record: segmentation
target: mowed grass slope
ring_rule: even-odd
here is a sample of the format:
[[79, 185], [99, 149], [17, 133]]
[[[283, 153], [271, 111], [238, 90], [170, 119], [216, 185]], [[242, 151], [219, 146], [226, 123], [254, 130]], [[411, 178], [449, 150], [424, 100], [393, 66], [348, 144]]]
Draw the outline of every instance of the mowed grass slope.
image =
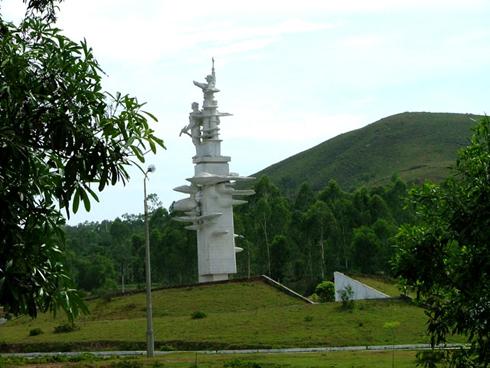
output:
[[397, 280], [386, 277], [371, 275], [349, 274], [348, 276], [365, 284], [391, 297], [399, 297], [401, 294], [396, 281]]
[[[399, 300], [357, 302], [354, 311], [343, 311], [338, 303], [311, 305], [289, 296], [260, 281], [251, 281], [155, 291], [153, 295], [154, 327], [157, 348], [162, 347], [185, 349], [267, 347], [294, 347], [391, 344], [391, 332], [383, 327], [385, 322], [400, 321], [400, 327], [397, 333], [397, 343], [428, 343], [425, 331], [426, 318], [423, 309]], [[59, 316], [55, 319], [48, 315], [42, 315], [37, 319], [19, 318], [0, 326], [0, 341], [8, 345], [46, 343], [81, 343], [90, 347], [118, 348], [128, 346], [121, 343], [134, 342], [143, 346], [146, 338], [145, 293], [105, 300], [99, 299], [87, 302], [92, 313], [76, 321], [80, 329], [69, 333], [53, 333], [54, 327], [66, 322]], [[191, 314], [196, 311], [203, 311], [207, 316], [201, 319], [192, 319]], [[40, 327], [44, 333], [37, 336], [29, 336], [29, 330]]]
[[268, 175], [273, 182], [288, 193], [295, 193], [306, 179], [315, 190], [321, 190], [331, 179], [335, 179], [344, 190], [351, 190], [361, 185], [374, 186], [386, 184], [395, 172], [406, 182], [439, 181], [448, 176], [451, 166], [455, 165], [456, 154], [457, 150], [468, 144], [472, 132], [471, 129], [480, 117], [475, 115], [465, 114], [413, 112], [407, 112], [384, 118], [363, 128], [339, 135], [316, 146], [268, 167], [253, 176]]

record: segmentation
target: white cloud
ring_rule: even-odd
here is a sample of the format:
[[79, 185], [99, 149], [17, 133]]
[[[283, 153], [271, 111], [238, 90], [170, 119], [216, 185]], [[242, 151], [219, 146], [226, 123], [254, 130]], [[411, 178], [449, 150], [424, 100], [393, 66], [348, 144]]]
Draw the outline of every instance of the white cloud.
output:
[[316, 144], [334, 136], [360, 127], [368, 122], [364, 121], [360, 115], [345, 113], [332, 114], [327, 112], [323, 113], [319, 112], [291, 113], [281, 111], [280, 106], [272, 104], [261, 104], [257, 101], [250, 101], [248, 105], [235, 106], [238, 112], [232, 117], [221, 119], [221, 134], [224, 139], [239, 139], [246, 140], [251, 139], [270, 142], [288, 142], [301, 141], [307, 145]]
[[[274, 21], [265, 18], [263, 22], [251, 23], [238, 12], [229, 17], [222, 16], [217, 19], [208, 7], [189, 8], [179, 3], [169, 11], [165, 2], [160, 3], [150, 2], [149, 9], [134, 12], [134, 5], [115, 4], [111, 1], [100, 1], [93, 7], [85, 2], [64, 3], [59, 19], [59, 25], [73, 38], [87, 38], [101, 59], [124, 62], [150, 64], [162, 58], [177, 58], [180, 53], [209, 54], [215, 52], [220, 55], [246, 52], [266, 47], [283, 35], [324, 30], [333, 26], [327, 23], [310, 22], [290, 16]], [[109, 4], [113, 4], [119, 11], [111, 12]]]
[[[304, 0], [300, 2], [277, 0], [218, 1], [118, 0], [67, 0], [62, 2], [59, 23], [69, 37], [79, 40], [85, 37], [110, 78], [104, 81], [105, 89], [129, 91], [148, 103], [146, 108], [157, 115], [160, 121], [156, 128], [169, 147], [153, 161], [158, 168], [150, 183], [167, 205], [177, 196], [170, 190], [192, 174], [193, 145], [187, 137], [177, 137], [180, 130], [186, 123], [191, 101], [202, 102], [202, 95], [192, 84], [192, 79], [201, 80], [209, 71], [211, 55], [217, 58], [218, 87], [224, 91], [217, 97], [221, 108], [236, 115], [222, 120], [223, 153], [232, 156], [232, 169], [246, 174], [253, 172], [341, 133], [357, 128], [387, 115], [413, 109], [483, 112], [488, 104], [489, 85], [487, 69], [490, 63], [489, 32], [485, 22], [489, 11], [487, 1], [479, 0]], [[140, 197], [129, 199], [141, 190], [137, 173], [135, 184], [113, 192], [99, 209], [118, 215], [141, 210]], [[22, 0], [0, 0], [5, 19], [21, 18], [24, 12]], [[118, 201], [124, 195], [128, 201]]]

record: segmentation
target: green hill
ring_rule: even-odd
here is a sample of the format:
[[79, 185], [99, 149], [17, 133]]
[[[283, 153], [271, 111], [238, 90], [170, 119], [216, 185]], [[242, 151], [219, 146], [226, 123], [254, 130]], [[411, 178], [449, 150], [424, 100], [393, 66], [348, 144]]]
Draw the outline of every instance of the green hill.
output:
[[[341, 310], [339, 303], [309, 304], [281, 292], [260, 280], [242, 281], [159, 290], [153, 292], [154, 328], [157, 348], [192, 349], [237, 348], [264, 347], [263, 348], [325, 346], [367, 345], [386, 344], [391, 341], [390, 332], [383, 328], [385, 322], [397, 321], [403, 326], [398, 337], [398, 343], [427, 343], [428, 339], [425, 332], [426, 317], [423, 309], [401, 300], [369, 301], [358, 301], [353, 311]], [[131, 295], [91, 300], [88, 304], [91, 314], [82, 318], [76, 322], [79, 329], [65, 333], [55, 333], [54, 328], [65, 323], [61, 315], [55, 320], [49, 315], [40, 315], [35, 321], [25, 317], [12, 320], [0, 326], [0, 351], [19, 351], [127, 349], [144, 349], [146, 328], [145, 309], [145, 294], [141, 292]], [[190, 316], [198, 310], [207, 316], [198, 320]], [[29, 336], [32, 329], [39, 329], [44, 333], [34, 336]]]
[[465, 114], [414, 112], [407, 112], [387, 117], [360, 129], [340, 135], [273, 165], [259, 172], [253, 176], [267, 175], [277, 185], [288, 192], [294, 192], [304, 181], [308, 181], [315, 190], [323, 188], [330, 179], [335, 179], [344, 190], [350, 190], [364, 184], [369, 186], [384, 184], [396, 173], [407, 182], [439, 181], [447, 176], [455, 162], [457, 150], [468, 144], [472, 127], [480, 116]]

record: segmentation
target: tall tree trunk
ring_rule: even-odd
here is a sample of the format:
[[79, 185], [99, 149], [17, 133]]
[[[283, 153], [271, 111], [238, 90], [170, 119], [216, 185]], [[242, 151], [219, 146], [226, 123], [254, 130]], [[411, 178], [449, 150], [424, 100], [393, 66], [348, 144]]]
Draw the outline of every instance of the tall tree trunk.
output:
[[121, 264], [121, 292], [124, 293], [125, 291], [125, 269], [124, 264]]
[[308, 264], [310, 280], [313, 280], [313, 267], [312, 263], [311, 248], [309, 240], [307, 243], [308, 245]]
[[345, 271], [348, 271], [348, 260], [346, 240], [345, 234], [345, 230], [343, 225], [341, 223], [341, 228], [342, 246], [342, 252], [343, 254]]
[[324, 248], [324, 234], [323, 227], [321, 224], [320, 229], [320, 239], [321, 261], [321, 270], [322, 280], [325, 280], [325, 269]]
[[268, 237], [267, 228], [267, 221], [265, 217], [265, 215], [263, 215], [263, 224], [262, 224], [266, 246], [267, 253], [268, 271], [268, 276], [271, 276], [271, 266], [270, 253]]

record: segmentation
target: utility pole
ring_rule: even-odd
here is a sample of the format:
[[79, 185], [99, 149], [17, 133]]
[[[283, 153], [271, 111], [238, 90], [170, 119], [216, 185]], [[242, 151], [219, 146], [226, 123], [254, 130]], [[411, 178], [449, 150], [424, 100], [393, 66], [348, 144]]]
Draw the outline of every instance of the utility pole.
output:
[[150, 262], [150, 250], [149, 233], [148, 212], [147, 197], [146, 182], [148, 178], [147, 174], [155, 171], [155, 166], [150, 165], [147, 170], [144, 174], [144, 211], [145, 233], [145, 259], [146, 281], [146, 306], [147, 328], [147, 357], [154, 357], [154, 334], [153, 330], [152, 309], [152, 304], [151, 287], [152, 289]]

